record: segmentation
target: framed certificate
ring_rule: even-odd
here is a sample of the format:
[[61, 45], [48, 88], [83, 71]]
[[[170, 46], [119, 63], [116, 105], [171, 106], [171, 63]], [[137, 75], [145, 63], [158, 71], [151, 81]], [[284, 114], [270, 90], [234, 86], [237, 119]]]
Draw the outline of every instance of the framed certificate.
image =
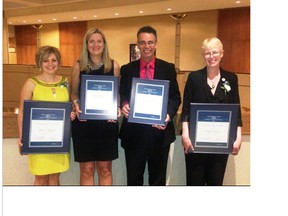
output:
[[70, 144], [70, 130], [71, 126], [70, 115], [72, 108], [72, 102], [57, 102], [35, 101], [29, 101], [24, 101], [23, 121], [22, 132], [22, 154], [28, 154], [51, 153], [68, 153]]
[[208, 103], [204, 104], [194, 103], [190, 103], [190, 138], [194, 146], [194, 153], [209, 153], [226, 154], [230, 154], [233, 148], [233, 144], [236, 139], [237, 127], [237, 122], [240, 105], [238, 104], [218, 104]]
[[165, 125], [165, 120], [167, 113], [167, 109], [169, 88], [170, 82], [166, 80], [152, 80], [136, 78], [133, 78], [132, 82], [132, 86], [130, 104], [130, 111], [128, 119], [128, 122], [147, 124], [153, 125], [156, 124], [161, 125]]
[[97, 75], [81, 75], [81, 79], [80, 102], [80, 107], [82, 111], [80, 115], [80, 120], [117, 120], [118, 108], [118, 102], [117, 104], [118, 96], [118, 77], [113, 76]]

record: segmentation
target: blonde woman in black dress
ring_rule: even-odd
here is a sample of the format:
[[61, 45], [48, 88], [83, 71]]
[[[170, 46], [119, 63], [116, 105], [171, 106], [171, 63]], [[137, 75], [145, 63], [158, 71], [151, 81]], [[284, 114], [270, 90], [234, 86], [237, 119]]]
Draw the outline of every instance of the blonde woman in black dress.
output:
[[[79, 121], [77, 118], [72, 125], [72, 135], [75, 161], [80, 163], [80, 185], [95, 185], [94, 176], [96, 170], [98, 175], [98, 185], [113, 185], [112, 168], [112, 160], [118, 159], [118, 121], [95, 120]], [[71, 83], [71, 99], [73, 102], [78, 118], [81, 111], [79, 103], [81, 76], [83, 74], [115, 76], [119, 77], [119, 66], [117, 62], [111, 59], [109, 55], [107, 42], [104, 33], [97, 28], [90, 28], [87, 32], [84, 38], [82, 52], [79, 60], [74, 63], [72, 72]], [[118, 111], [118, 118], [120, 115], [120, 108]]]

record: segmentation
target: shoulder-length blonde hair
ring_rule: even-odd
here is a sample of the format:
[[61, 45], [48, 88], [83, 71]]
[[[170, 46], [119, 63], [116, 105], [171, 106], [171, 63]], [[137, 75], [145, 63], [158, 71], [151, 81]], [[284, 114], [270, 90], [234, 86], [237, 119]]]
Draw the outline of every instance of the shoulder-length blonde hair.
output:
[[93, 27], [87, 31], [84, 37], [82, 49], [79, 61], [80, 71], [85, 71], [88, 73], [89, 73], [89, 69], [87, 66], [89, 59], [89, 53], [87, 45], [89, 40], [90, 36], [96, 33], [100, 34], [102, 36], [104, 44], [104, 50], [103, 48], [102, 58], [104, 66], [104, 73], [106, 73], [110, 71], [112, 67], [112, 59], [111, 59], [109, 54], [107, 41], [105, 36], [103, 32], [99, 29], [95, 27]]

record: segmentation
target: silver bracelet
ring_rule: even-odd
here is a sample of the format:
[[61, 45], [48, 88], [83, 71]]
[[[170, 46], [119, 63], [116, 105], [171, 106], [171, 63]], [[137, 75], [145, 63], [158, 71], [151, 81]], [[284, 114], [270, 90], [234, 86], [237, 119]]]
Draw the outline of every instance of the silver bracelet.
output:
[[74, 101], [73, 99], [73, 104], [79, 103], [79, 99], [75, 99]]

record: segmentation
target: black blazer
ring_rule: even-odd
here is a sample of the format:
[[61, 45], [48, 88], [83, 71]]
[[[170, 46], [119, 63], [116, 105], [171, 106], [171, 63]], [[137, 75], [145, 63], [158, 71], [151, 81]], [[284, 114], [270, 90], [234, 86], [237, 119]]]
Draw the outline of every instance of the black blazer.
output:
[[[226, 71], [220, 68], [220, 73], [221, 77], [216, 89], [214, 96], [211, 92], [210, 86], [207, 83], [207, 66], [197, 71], [191, 72], [188, 76], [184, 91], [183, 103], [181, 120], [189, 123], [190, 115], [190, 103], [229, 103], [240, 104], [240, 101], [238, 85], [238, 78], [236, 74], [231, 72]], [[224, 82], [222, 79], [224, 79], [230, 83], [231, 89], [229, 92], [225, 93], [224, 89], [221, 88]], [[242, 126], [241, 111], [239, 106], [238, 126]]]
[[[181, 98], [176, 77], [176, 73], [174, 64], [156, 58], [155, 65], [154, 75], [154, 79], [165, 80], [170, 80], [169, 93], [169, 98], [167, 110], [167, 114], [169, 114], [171, 120], [168, 124], [165, 130], [154, 129], [158, 131], [156, 132], [162, 134], [163, 139], [157, 141], [161, 142], [161, 145], [167, 145], [172, 143], [176, 138], [174, 125], [172, 120], [176, 113], [181, 102]], [[132, 77], [140, 77], [140, 60], [137, 60], [122, 66], [120, 71], [121, 75], [120, 82], [120, 104], [126, 101], [130, 101], [132, 82]], [[130, 145], [135, 145], [135, 137], [137, 137], [137, 133], [141, 133], [146, 131], [147, 127], [151, 128], [151, 125], [146, 125], [134, 123], [128, 123], [126, 118], [124, 116], [119, 135], [119, 137], [122, 141], [122, 145], [124, 148]], [[150, 136], [152, 134], [146, 134]]]

